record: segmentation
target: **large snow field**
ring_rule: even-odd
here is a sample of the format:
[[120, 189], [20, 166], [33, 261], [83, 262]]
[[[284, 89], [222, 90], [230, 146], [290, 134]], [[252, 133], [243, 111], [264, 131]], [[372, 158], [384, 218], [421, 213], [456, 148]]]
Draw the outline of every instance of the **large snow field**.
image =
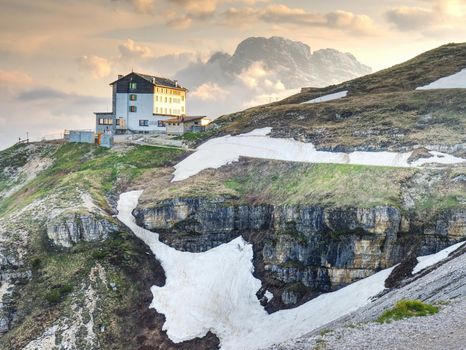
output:
[[328, 163], [402, 167], [417, 167], [428, 163], [451, 164], [465, 162], [466, 159], [455, 157], [451, 155], [435, 151], [430, 151], [432, 158], [422, 158], [411, 163], [407, 162], [412, 152], [401, 153], [397, 152], [366, 152], [360, 151], [348, 153], [340, 152], [317, 151], [312, 143], [304, 143], [291, 139], [273, 138], [267, 135], [272, 131], [268, 128], [257, 129], [249, 133], [233, 136], [229, 135], [212, 139], [199, 146], [195, 152], [176, 165], [173, 181], [178, 181], [186, 179], [208, 168], [216, 169], [222, 166], [239, 160], [241, 156], [246, 157], [314, 163]]
[[417, 257], [418, 263], [413, 269], [412, 273], [415, 274], [431, 266], [432, 266], [448, 257], [451, 253], [457, 250], [463, 246], [466, 242], [460, 242], [445, 249], [435, 254], [424, 256]]
[[420, 87], [416, 88], [416, 90], [426, 90], [437, 89], [460, 88], [466, 88], [466, 68], [459, 72], [452, 75], [441, 78], [427, 85]]
[[303, 104], [310, 103], [310, 104], [323, 102], [330, 101], [342, 98], [347, 96], [348, 91], [347, 90], [343, 90], [345, 91], [342, 91], [326, 95], [304, 102], [301, 103]]
[[248, 350], [258, 349], [301, 336], [323, 325], [370, 303], [371, 298], [384, 290], [384, 282], [393, 269], [387, 269], [335, 292], [324, 294], [294, 309], [279, 311], [270, 315], [261, 306], [255, 294], [261, 286], [261, 282], [253, 276], [253, 253], [252, 246], [240, 237], [234, 240], [203, 253], [193, 253], [178, 251], [160, 242], [157, 234], [137, 226], [132, 211], [137, 205], [141, 190], [121, 194], [118, 204], [118, 218], [148, 245], [165, 270], [167, 283], [162, 287], [152, 286], [153, 300], [151, 306], [167, 317], [163, 327], [170, 339], [176, 343], [203, 336], [210, 330], [219, 337], [222, 349]]

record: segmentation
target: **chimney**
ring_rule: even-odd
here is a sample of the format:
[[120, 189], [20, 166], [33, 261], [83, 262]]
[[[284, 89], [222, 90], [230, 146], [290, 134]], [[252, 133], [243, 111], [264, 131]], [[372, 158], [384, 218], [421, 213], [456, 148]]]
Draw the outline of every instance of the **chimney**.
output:
[[118, 75], [118, 79], [124, 78], [123, 77], [123, 75], [119, 74]]
[[174, 83], [177, 88], [179, 85], [177, 80], [174, 80]]

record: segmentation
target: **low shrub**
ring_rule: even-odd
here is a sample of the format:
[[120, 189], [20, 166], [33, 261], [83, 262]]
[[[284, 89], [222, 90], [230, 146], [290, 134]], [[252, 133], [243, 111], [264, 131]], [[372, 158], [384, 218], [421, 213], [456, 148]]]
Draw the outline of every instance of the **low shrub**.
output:
[[411, 317], [415, 317], [431, 315], [435, 314], [439, 311], [438, 307], [428, 304], [422, 302], [418, 300], [402, 300], [397, 302], [394, 307], [386, 311], [376, 320], [380, 323], [386, 323]]
[[63, 297], [72, 292], [73, 288], [71, 285], [67, 284], [52, 288], [51, 290], [46, 293], [44, 297], [46, 301], [50, 304], [53, 304], [59, 302]]
[[40, 258], [38, 257], [33, 257], [31, 260], [31, 265], [33, 269], [38, 269], [41, 265], [42, 262]]

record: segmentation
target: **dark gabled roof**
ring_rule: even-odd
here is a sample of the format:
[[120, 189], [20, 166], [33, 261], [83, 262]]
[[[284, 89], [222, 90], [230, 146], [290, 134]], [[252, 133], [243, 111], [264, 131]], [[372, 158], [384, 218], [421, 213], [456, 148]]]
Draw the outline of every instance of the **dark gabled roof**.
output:
[[144, 74], [133, 72], [130, 73], [122, 77], [111, 83], [109, 84], [112, 85], [129, 75], [134, 74], [144, 79], [150, 83], [154, 85], [155, 85], [186, 90], [188, 90], [179, 84], [178, 85], [177, 81], [166, 78], [160, 77]]

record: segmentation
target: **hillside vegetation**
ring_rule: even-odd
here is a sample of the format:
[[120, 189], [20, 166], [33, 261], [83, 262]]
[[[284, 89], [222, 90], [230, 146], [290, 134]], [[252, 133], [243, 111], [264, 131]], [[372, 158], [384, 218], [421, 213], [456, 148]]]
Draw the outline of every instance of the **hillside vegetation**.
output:
[[[149, 308], [151, 297], [150, 286], [164, 284], [164, 272], [154, 259], [148, 257], [146, 247], [114, 219], [116, 195], [132, 186], [145, 175], [173, 164], [184, 154], [184, 150], [141, 146], [128, 146], [109, 150], [86, 144], [37, 143], [15, 146], [0, 153], [0, 182], [4, 197], [0, 197], [0, 221], [1, 287], [6, 291], [0, 311], [0, 318], [3, 326], [0, 349], [44, 348], [49, 341], [58, 346], [83, 349], [125, 349], [157, 344], [166, 348], [193, 348], [193, 342], [175, 346], [160, 329], [164, 318]], [[102, 237], [89, 241], [82, 235], [68, 248], [60, 246], [49, 237], [49, 226], [56, 216], [71, 211], [75, 221], [66, 221], [71, 236], [72, 225], [82, 225], [89, 220], [98, 220], [87, 229], [96, 229], [101, 222], [116, 225], [117, 229]], [[17, 176], [29, 168], [31, 164], [46, 164], [33, 176]]]
[[[383, 269], [420, 255], [430, 254], [465, 238], [466, 170], [464, 165], [417, 168], [401, 168], [332, 164], [314, 164], [242, 158], [237, 162], [214, 169], [207, 169], [183, 181], [172, 182], [174, 165], [189, 154], [187, 150], [157, 147], [119, 145], [109, 150], [90, 145], [43, 142], [15, 146], [0, 153], [0, 334], [0, 348], [31, 350], [49, 344], [81, 349], [218, 349], [219, 339], [209, 331], [205, 337], [177, 344], [170, 341], [163, 330], [164, 316], [149, 308], [152, 298], [150, 286], [165, 284], [164, 270], [147, 248], [115, 218], [117, 199], [121, 193], [132, 189], [145, 190], [134, 213], [138, 223], [159, 233], [162, 241], [183, 251], [203, 252], [241, 236], [253, 246], [255, 275], [263, 284], [257, 295], [268, 312], [295, 307], [321, 294], [338, 289]], [[466, 68], [466, 44], [450, 44], [428, 52], [393, 68], [324, 89], [309, 89], [282, 101], [221, 117], [207, 133], [183, 135], [182, 139], [197, 144], [217, 135], [244, 133], [256, 128], [272, 127], [272, 137], [285, 137], [314, 143], [318, 149], [345, 151], [360, 150], [416, 151], [420, 156], [428, 148], [466, 157], [466, 89], [419, 91], [414, 88]], [[318, 104], [300, 104], [313, 98], [341, 90], [349, 90], [348, 97]], [[275, 296], [268, 301], [266, 291]]]
[[[409, 61], [385, 70], [337, 85], [319, 89], [304, 89], [301, 93], [271, 104], [256, 107], [221, 117], [214, 122], [218, 127], [217, 135], [242, 133], [263, 127], [273, 127], [272, 137], [290, 137], [301, 141], [314, 143], [318, 149], [335, 150], [410, 150], [421, 145], [447, 150], [458, 155], [465, 154], [464, 147], [458, 146], [466, 143], [466, 108], [464, 104], [466, 93], [465, 89], [419, 90], [414, 89], [455, 73], [466, 67], [466, 44], [449, 44], [423, 54]], [[348, 97], [321, 103], [307, 104], [302, 103], [324, 95], [348, 89]]]

